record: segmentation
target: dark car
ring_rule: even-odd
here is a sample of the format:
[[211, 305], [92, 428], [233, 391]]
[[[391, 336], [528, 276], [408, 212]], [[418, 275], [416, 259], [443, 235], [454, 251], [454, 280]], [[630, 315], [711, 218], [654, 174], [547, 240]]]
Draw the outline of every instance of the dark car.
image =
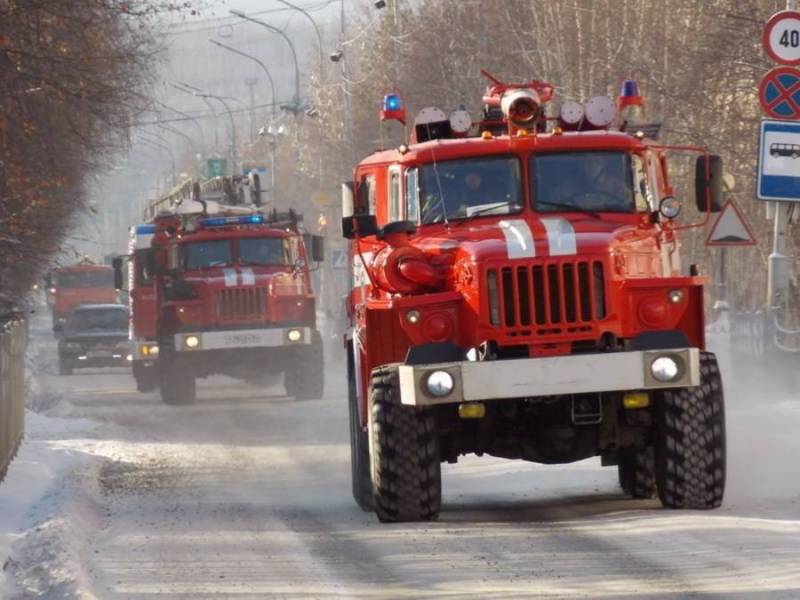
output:
[[128, 338], [129, 312], [126, 306], [114, 304], [79, 305], [70, 313], [58, 344], [59, 362], [59, 372], [62, 376], [71, 374], [73, 369], [79, 368], [129, 366], [130, 348]]

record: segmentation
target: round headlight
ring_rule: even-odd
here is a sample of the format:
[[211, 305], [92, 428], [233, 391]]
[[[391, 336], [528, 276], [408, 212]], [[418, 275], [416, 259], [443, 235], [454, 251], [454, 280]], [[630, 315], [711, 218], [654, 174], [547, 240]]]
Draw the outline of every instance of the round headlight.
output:
[[434, 371], [426, 378], [426, 387], [428, 392], [433, 396], [438, 397], [442, 397], [446, 396], [452, 392], [454, 385], [454, 380], [451, 374], [445, 371]]
[[668, 292], [668, 299], [670, 303], [674, 304], [678, 304], [682, 302], [684, 298], [684, 294], [683, 290], [679, 289], [675, 289]]
[[303, 335], [301, 330], [296, 329], [292, 329], [287, 332], [287, 337], [290, 342], [298, 342], [302, 339]]
[[152, 355], [158, 355], [159, 351], [159, 347], [156, 345], [155, 345], [147, 347], [149, 348], [149, 354]]
[[673, 219], [679, 215], [681, 208], [681, 204], [676, 198], [669, 196], [662, 199], [659, 205], [659, 211], [664, 218]]
[[405, 317], [408, 323], [415, 324], [419, 322], [420, 318], [420, 313], [417, 309], [413, 309], [406, 312]]
[[199, 347], [200, 341], [198, 337], [194, 335], [190, 335], [184, 339], [184, 343], [187, 348], [193, 349]]
[[679, 378], [681, 374], [681, 366], [677, 357], [671, 356], [661, 356], [653, 361], [650, 367], [652, 375], [655, 379], [661, 382], [672, 382]]

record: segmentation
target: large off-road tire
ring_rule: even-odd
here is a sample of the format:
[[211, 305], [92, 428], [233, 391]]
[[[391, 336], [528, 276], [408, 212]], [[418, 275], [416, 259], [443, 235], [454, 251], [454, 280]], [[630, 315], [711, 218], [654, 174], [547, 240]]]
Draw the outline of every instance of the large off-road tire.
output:
[[373, 497], [370, 462], [368, 433], [360, 425], [358, 401], [354, 367], [351, 363], [348, 367], [348, 406], [350, 429], [351, 466], [352, 488], [353, 497], [360, 508], [366, 512], [373, 512]]
[[293, 396], [297, 400], [311, 400], [322, 399], [324, 392], [324, 359], [322, 339], [318, 331], [313, 330], [311, 342], [309, 345], [294, 348], [293, 355], [284, 373], [284, 384], [288, 395]]
[[656, 496], [656, 487], [654, 469], [654, 454], [652, 446], [646, 448], [625, 448], [619, 450], [618, 465], [618, 473], [620, 486], [625, 494], [638, 499], [648, 499]]
[[196, 382], [195, 377], [190, 374], [175, 372], [164, 372], [167, 370], [162, 370], [160, 377], [159, 388], [162, 401], [166, 404], [179, 406], [195, 404], [196, 399]]
[[133, 376], [135, 380], [137, 391], [141, 393], [147, 393], [155, 391], [158, 386], [158, 367], [138, 367], [134, 365], [133, 370]]
[[160, 353], [157, 365], [158, 371], [158, 382], [161, 398], [164, 403], [170, 405], [190, 405], [196, 402], [196, 380], [193, 374], [179, 364], [175, 351], [165, 339], [159, 343]]
[[398, 371], [396, 365], [376, 369], [372, 372], [369, 395], [370, 417], [370, 439], [373, 498], [374, 509], [381, 522], [429, 521], [438, 518], [441, 502], [440, 444], [435, 416], [431, 409], [400, 405]]
[[698, 387], [664, 391], [655, 396], [655, 472], [658, 494], [663, 506], [670, 508], [701, 509], [712, 509], [721, 506], [725, 487], [726, 461], [724, 403], [722, 382], [715, 356], [710, 353], [700, 353], [701, 381]]
[[59, 366], [59, 375], [66, 376], [72, 375], [73, 371], [73, 367], [69, 363], [63, 359], [59, 359], [58, 368]]

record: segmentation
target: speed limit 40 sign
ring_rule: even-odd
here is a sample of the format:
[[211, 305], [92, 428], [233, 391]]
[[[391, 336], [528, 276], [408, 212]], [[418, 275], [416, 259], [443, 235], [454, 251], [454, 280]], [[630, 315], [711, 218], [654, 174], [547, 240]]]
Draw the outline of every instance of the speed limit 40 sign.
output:
[[800, 65], [800, 12], [787, 10], [779, 12], [772, 16], [765, 26], [763, 37], [764, 48], [770, 57], [775, 61], [782, 64], [794, 66]]

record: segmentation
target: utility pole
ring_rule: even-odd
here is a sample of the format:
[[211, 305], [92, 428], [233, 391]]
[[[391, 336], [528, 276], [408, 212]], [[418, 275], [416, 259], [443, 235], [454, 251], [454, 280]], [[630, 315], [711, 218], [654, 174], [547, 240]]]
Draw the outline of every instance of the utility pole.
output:
[[256, 78], [246, 78], [244, 82], [248, 86], [249, 90], [250, 114], [250, 143], [253, 144], [255, 139], [255, 103], [254, 88], [258, 81]]

